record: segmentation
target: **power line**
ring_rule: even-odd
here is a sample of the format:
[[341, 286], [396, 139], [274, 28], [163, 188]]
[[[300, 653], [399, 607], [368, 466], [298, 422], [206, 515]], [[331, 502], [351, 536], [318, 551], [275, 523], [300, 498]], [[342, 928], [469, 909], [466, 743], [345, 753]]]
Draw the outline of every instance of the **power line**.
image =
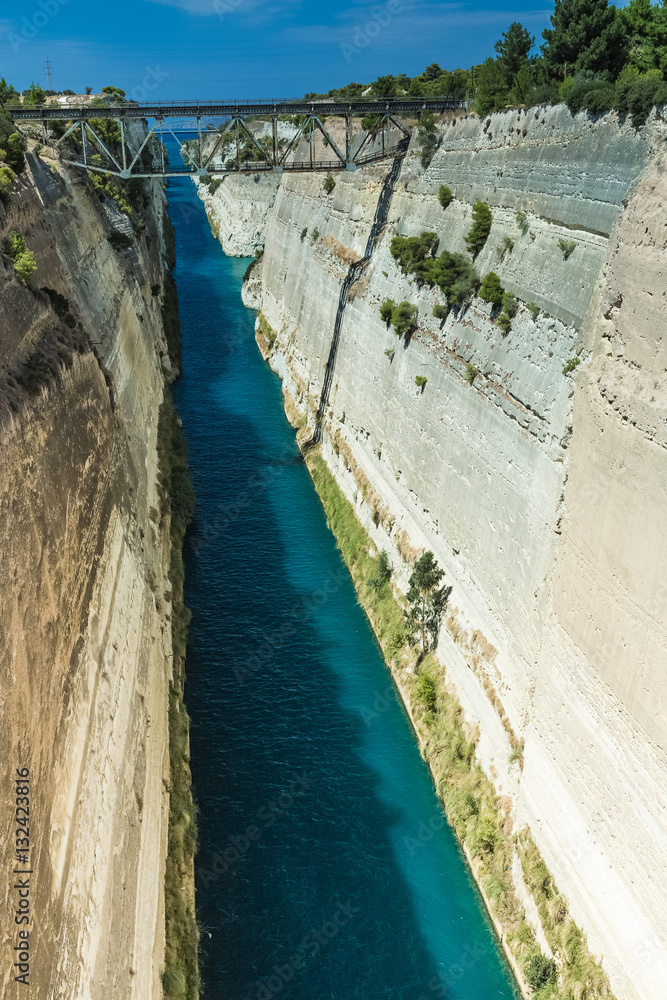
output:
[[46, 75], [47, 81], [47, 89], [52, 91], [53, 87], [53, 67], [51, 63], [49, 58], [47, 57], [45, 62], [44, 71]]

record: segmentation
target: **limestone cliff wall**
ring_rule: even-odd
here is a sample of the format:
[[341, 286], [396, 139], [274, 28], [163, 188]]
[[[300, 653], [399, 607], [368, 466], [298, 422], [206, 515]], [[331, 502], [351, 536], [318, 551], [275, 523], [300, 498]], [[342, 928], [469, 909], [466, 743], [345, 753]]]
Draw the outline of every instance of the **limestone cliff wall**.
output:
[[[442, 127], [441, 146], [426, 173], [413, 151], [403, 165], [386, 221], [367, 269], [352, 287], [345, 310], [324, 427], [324, 455], [378, 547], [390, 551], [402, 587], [419, 550], [433, 549], [453, 588], [439, 651], [469, 718], [480, 730], [479, 756], [500, 792], [513, 796], [516, 825], [527, 823], [621, 1000], [659, 1000], [667, 972], [667, 775], [665, 697], [667, 594], [665, 586], [665, 348], [659, 317], [667, 290], [664, 262], [663, 122], [655, 118], [638, 133], [611, 115], [597, 121], [561, 107], [458, 120]], [[265, 225], [265, 254], [247, 288], [247, 302], [260, 307], [278, 335], [270, 358], [297, 410], [313, 423], [323, 383], [342, 281], [350, 261], [364, 250], [387, 167], [376, 166], [338, 177], [332, 195], [324, 194], [321, 176], [283, 176]], [[477, 262], [480, 275], [494, 269], [522, 302], [510, 333], [504, 338], [479, 297], [441, 323], [431, 316], [438, 290], [420, 287], [400, 273], [388, 250], [392, 235], [437, 231], [441, 248], [461, 252], [478, 196], [494, 209], [493, 231]], [[387, 297], [419, 306], [419, 327], [407, 345], [380, 321], [379, 305]], [[524, 770], [509, 767], [510, 740], [525, 741]], [[436, 198], [440, 183], [449, 184], [456, 198], [444, 212]], [[563, 365], [577, 354], [583, 362], [573, 375], [563, 375]], [[560, 239], [576, 241], [569, 258], [557, 247]], [[470, 385], [466, 377], [469, 363], [481, 372]], [[235, 185], [253, 191], [253, 180], [236, 179]], [[414, 383], [419, 374], [428, 380], [422, 392]], [[535, 320], [527, 303], [542, 310]]]
[[233, 256], [252, 256], [263, 246], [268, 216], [280, 184], [280, 175], [272, 174], [261, 176], [257, 174], [252, 177], [227, 175], [222, 184], [211, 191], [206, 185], [196, 182], [199, 195], [204, 202], [213, 228], [226, 254]]
[[[161, 187], [147, 188], [146, 231], [132, 248], [120, 252], [109, 243], [110, 218], [85, 177], [55, 172], [32, 155], [6, 209], [0, 208], [0, 235], [17, 228], [35, 253], [38, 268], [30, 290], [17, 283], [10, 260], [0, 257], [0, 760], [3, 803], [0, 819], [0, 854], [4, 871], [10, 873], [15, 855], [15, 832], [9, 796], [16, 767], [31, 768], [31, 997], [45, 998], [159, 998], [164, 948], [164, 885], [169, 773], [167, 709], [171, 656], [168, 525], [160, 526], [156, 440], [167, 353], [160, 312], [160, 290], [165, 269], [162, 225], [165, 202]], [[8, 999], [26, 994], [4, 961], [0, 991]], [[3, 913], [14, 915], [16, 894], [7, 876], [0, 891]], [[5, 957], [17, 942], [17, 926], [5, 919], [0, 936]]]

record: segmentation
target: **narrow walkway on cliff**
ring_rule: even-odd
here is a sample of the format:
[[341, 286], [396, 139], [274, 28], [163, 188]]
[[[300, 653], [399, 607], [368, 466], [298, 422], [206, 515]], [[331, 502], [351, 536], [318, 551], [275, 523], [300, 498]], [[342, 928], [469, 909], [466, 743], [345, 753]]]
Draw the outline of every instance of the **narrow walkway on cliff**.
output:
[[391, 169], [385, 177], [380, 193], [373, 222], [371, 227], [362, 259], [350, 266], [340, 289], [339, 300], [328, 358], [326, 363], [324, 380], [317, 413], [314, 431], [311, 441], [313, 445], [320, 442], [334, 374], [336, 357], [339, 344], [343, 318], [351, 285], [359, 278], [371, 260], [376, 241], [386, 224], [393, 195], [409, 140], [401, 141], [400, 151], [395, 158]]
[[446, 995], [449, 1000], [514, 1000], [512, 980], [455, 839], [446, 824], [429, 774], [339, 553], [284, 412], [279, 379], [263, 361], [254, 340], [254, 313], [241, 305], [240, 292], [248, 261], [224, 257], [190, 181], [173, 181], [168, 193], [176, 230], [177, 278], [183, 331], [183, 375], [172, 390], [182, 420], [197, 497], [194, 531], [186, 551], [186, 602], [193, 612], [188, 641], [186, 698], [191, 717], [191, 764], [199, 814], [199, 850], [196, 863], [198, 912], [203, 929], [203, 1000], [420, 1000]]

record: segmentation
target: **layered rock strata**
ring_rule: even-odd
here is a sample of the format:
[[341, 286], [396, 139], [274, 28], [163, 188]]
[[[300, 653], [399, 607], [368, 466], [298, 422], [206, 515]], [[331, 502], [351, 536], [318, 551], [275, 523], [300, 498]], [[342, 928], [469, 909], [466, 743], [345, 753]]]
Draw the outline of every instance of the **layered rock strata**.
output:
[[[36, 255], [37, 271], [29, 288], [18, 282], [8, 256], [0, 257], [0, 705], [0, 755], [3, 789], [12, 787], [17, 767], [30, 769], [30, 996], [37, 998], [159, 998], [164, 949], [164, 886], [169, 774], [167, 710], [171, 665], [169, 525], [161, 523], [157, 455], [158, 414], [169, 364], [161, 317], [161, 290], [165, 272], [164, 195], [159, 185], [145, 187], [144, 233], [127, 249], [114, 248], [115, 214], [103, 206], [85, 175], [70, 174], [29, 155], [27, 169], [15, 183], [7, 208], [0, 207], [0, 237], [18, 230]], [[0, 890], [3, 911], [2, 950], [7, 956], [17, 942], [17, 892], [7, 875]], [[16, 862], [16, 825], [8, 796], [3, 796], [0, 844], [3, 871], [9, 873]], [[0, 990], [7, 999], [26, 995], [5, 962]]]
[[[667, 713], [665, 705], [667, 590], [664, 581], [667, 499], [665, 347], [660, 316], [667, 290], [665, 267], [664, 123], [655, 115], [638, 131], [611, 115], [595, 120], [560, 107], [460, 119], [442, 126], [440, 148], [424, 173], [414, 149], [404, 163], [384, 228], [367, 268], [348, 292], [324, 424], [323, 454], [378, 548], [389, 551], [403, 590], [416, 554], [433, 549], [453, 589], [438, 650], [470, 723], [480, 729], [478, 756], [500, 793], [512, 795], [516, 828], [528, 825], [555, 879], [622, 1000], [659, 1000], [667, 972]], [[362, 257], [387, 166], [337, 174], [334, 192], [325, 194], [320, 175], [225, 180], [207, 207], [226, 249], [245, 254], [264, 244], [264, 256], [247, 285], [246, 302], [260, 308], [278, 337], [270, 347], [270, 363], [281, 376], [290, 411], [314, 426], [342, 284], [352, 258]], [[388, 250], [393, 236], [437, 232], [441, 249], [463, 253], [473, 205], [479, 197], [494, 211], [490, 237], [475, 263], [481, 276], [493, 269], [520, 303], [509, 334], [503, 337], [489, 306], [477, 297], [440, 323], [431, 313], [444, 296], [402, 274]], [[381, 321], [378, 307], [387, 297], [419, 308], [419, 327], [407, 343]], [[227, 237], [238, 191], [243, 205], [263, 191], [246, 239]], [[511, 747], [524, 743], [524, 769], [509, 765]], [[436, 198], [443, 183], [456, 197], [445, 211]], [[582, 362], [567, 375], [562, 370], [577, 356]]]

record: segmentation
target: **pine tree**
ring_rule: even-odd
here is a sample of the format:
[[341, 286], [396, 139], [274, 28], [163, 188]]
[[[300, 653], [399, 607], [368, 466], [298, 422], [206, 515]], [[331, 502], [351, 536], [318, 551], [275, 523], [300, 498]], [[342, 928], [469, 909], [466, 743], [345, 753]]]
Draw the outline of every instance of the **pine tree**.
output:
[[608, 5], [608, 0], [555, 0], [555, 9], [551, 19], [552, 28], [544, 30], [543, 35], [546, 42], [542, 49], [547, 69], [551, 77], [561, 79], [584, 70], [599, 74], [605, 74], [614, 79], [627, 60], [627, 36], [622, 20], [615, 7]]
[[504, 78], [506, 89], [510, 89], [515, 85], [519, 72], [528, 62], [528, 54], [536, 41], [533, 35], [518, 22], [513, 22], [495, 45], [495, 50], [498, 54], [497, 61]]

